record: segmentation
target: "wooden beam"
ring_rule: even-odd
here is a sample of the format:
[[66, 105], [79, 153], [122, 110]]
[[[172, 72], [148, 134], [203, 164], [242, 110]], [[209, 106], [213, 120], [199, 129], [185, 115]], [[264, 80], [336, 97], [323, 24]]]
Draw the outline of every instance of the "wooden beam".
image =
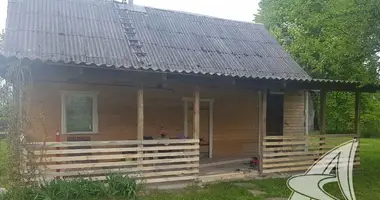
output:
[[214, 125], [213, 120], [213, 109], [214, 111], [213, 101], [210, 101], [209, 104], [209, 158], [212, 158], [213, 150], [213, 123]]
[[264, 138], [262, 136], [262, 127], [263, 125], [261, 115], [262, 117], [262, 91], [259, 91], [257, 92], [258, 96], [258, 104], [259, 102], [258, 107], [259, 107], [258, 112], [258, 122], [259, 128], [258, 126], [259, 132], [258, 138], [259, 142], [258, 149], [258, 153], [261, 158], [262, 154], [262, 142], [264, 142], [260, 139]]
[[184, 134], [187, 139], [188, 136], [188, 101], [186, 100], [184, 100]]
[[259, 119], [260, 120], [259, 124], [261, 124], [260, 129], [261, 130], [259, 133], [259, 143], [260, 149], [259, 154], [260, 152], [259, 159], [259, 173], [262, 174], [263, 172], [263, 158], [264, 160], [263, 154], [263, 150], [264, 136], [266, 136], [266, 127], [267, 109], [267, 90], [265, 90], [259, 93], [259, 100], [261, 103], [261, 107], [259, 113], [260, 114]]
[[355, 134], [358, 136], [360, 136], [360, 92], [356, 91], [355, 94]]
[[319, 124], [320, 129], [320, 133], [321, 135], [326, 134], [326, 94], [327, 94], [326, 90], [321, 90], [320, 93], [320, 126]]
[[137, 139], [139, 140], [143, 140], [144, 124], [144, 110], [143, 93], [143, 89], [141, 88], [139, 88], [137, 92]]
[[194, 116], [193, 123], [193, 138], [195, 139], [199, 139], [200, 127], [200, 95], [199, 88], [198, 85], [195, 89], [194, 94], [194, 106], [193, 113], [194, 111], [193, 118]]
[[305, 120], [305, 135], [309, 135], [309, 92], [308, 90], [304, 92], [305, 99], [304, 100], [304, 104]]

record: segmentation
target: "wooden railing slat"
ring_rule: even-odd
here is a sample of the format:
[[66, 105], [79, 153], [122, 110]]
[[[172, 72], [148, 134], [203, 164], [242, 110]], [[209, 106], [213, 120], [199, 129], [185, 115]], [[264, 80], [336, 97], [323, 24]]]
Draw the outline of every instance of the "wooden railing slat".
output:
[[[29, 146], [36, 149], [33, 152], [35, 161], [32, 163], [37, 165], [38, 172], [42, 173], [38, 180], [51, 180], [58, 177], [63, 178], [71, 177], [74, 178], [79, 176], [82, 178], [99, 178], [104, 180], [107, 173], [112, 173], [133, 174], [135, 178], [142, 179], [146, 182], [158, 183], [161, 182], [187, 180], [195, 180], [199, 173], [199, 139], [176, 139], [172, 140], [141, 140], [109, 141], [64, 142], [34, 143]], [[57, 150], [57, 147], [62, 148]], [[25, 166], [28, 167], [28, 162]]]

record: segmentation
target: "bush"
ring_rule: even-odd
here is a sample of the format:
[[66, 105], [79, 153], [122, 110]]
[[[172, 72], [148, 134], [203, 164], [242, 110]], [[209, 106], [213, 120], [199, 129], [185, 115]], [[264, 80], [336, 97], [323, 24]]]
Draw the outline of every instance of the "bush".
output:
[[21, 200], [28, 200], [32, 199], [37, 200], [73, 200], [80, 199], [84, 200], [91, 199], [102, 199], [119, 197], [125, 199], [136, 199], [138, 186], [136, 181], [125, 176], [117, 174], [114, 174], [107, 176], [107, 183], [100, 181], [91, 180], [80, 178], [72, 180], [55, 180], [42, 185], [25, 188], [11, 188], [5, 196], [0, 197], [0, 200], [12, 200], [16, 199]]
[[8, 186], [7, 182], [8, 178], [8, 174], [9, 170], [8, 165], [9, 167], [8, 160], [8, 144], [5, 139], [1, 140], [0, 141], [0, 187], [6, 187]]

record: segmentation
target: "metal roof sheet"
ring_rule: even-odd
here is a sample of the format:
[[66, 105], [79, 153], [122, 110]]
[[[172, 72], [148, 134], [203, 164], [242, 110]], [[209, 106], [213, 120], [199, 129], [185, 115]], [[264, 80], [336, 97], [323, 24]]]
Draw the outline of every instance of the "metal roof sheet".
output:
[[36, 60], [124, 68], [131, 68], [171, 72], [255, 78], [295, 80], [311, 80], [311, 78], [271, 36], [263, 25], [246, 22], [240, 22], [174, 11], [164, 10], [140, 6], [134, 9], [124, 5], [107, 0], [9, 0], [8, 7], [8, 14], [5, 39], [5, 48], [1, 55], [8, 57], [26, 58]]

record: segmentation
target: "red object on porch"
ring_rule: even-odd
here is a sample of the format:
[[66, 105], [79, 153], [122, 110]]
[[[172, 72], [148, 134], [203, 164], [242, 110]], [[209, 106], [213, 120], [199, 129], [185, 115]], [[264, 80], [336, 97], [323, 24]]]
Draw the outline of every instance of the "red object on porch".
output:
[[259, 161], [257, 157], [253, 157], [251, 161], [251, 164], [254, 166], [258, 166], [259, 165]]

